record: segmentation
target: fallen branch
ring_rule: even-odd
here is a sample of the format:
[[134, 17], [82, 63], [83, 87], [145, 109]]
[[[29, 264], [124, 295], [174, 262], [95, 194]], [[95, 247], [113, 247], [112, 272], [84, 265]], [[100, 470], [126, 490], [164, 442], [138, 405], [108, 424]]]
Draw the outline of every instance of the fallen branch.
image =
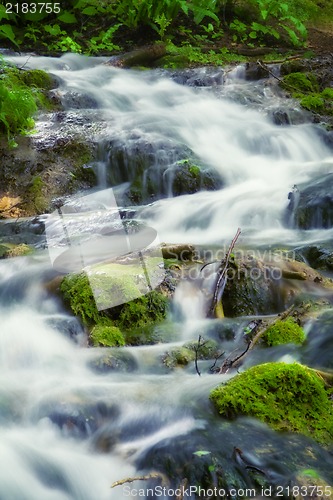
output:
[[233, 239], [230, 245], [227, 253], [225, 257], [221, 262], [216, 282], [215, 287], [214, 293], [211, 306], [209, 310], [208, 316], [211, 317], [215, 314], [216, 307], [218, 302], [222, 297], [224, 290], [226, 282], [228, 266], [231, 253], [234, 247], [241, 232], [240, 228], [238, 228], [236, 234]]
[[122, 479], [112, 483], [111, 488], [113, 488], [127, 483], [131, 483], [137, 481], [141, 480], [140, 481], [152, 479], [161, 479], [163, 485], [164, 484], [168, 484], [168, 481], [165, 475], [160, 472], [154, 472], [141, 476], [131, 477]]
[[243, 362], [248, 353], [252, 350], [269, 327], [278, 319], [282, 320], [291, 315], [294, 310], [295, 306], [291, 305], [290, 307], [283, 312], [272, 318], [263, 320], [259, 323], [257, 328], [256, 333], [252, 340], [248, 344], [245, 350], [240, 354], [232, 359], [230, 354], [224, 361], [220, 369], [217, 373], [222, 374], [226, 373], [231, 368], [236, 368], [242, 362]]
[[196, 371], [199, 376], [201, 376], [201, 372], [199, 371], [198, 364], [198, 356], [200, 348], [204, 346], [207, 342], [208, 341], [204, 341], [202, 342], [203, 339], [200, 334], [198, 340], [198, 341], [196, 346], [194, 347], [195, 355], [195, 365]]

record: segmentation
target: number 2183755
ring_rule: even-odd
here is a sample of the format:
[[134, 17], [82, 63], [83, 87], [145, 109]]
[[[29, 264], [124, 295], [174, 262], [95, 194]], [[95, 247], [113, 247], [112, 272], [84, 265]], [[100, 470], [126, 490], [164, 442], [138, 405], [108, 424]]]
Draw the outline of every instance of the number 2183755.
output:
[[44, 3], [39, 2], [35, 3], [5, 3], [6, 14], [27, 14], [42, 13], [44, 12], [48, 14], [54, 13], [57, 14], [61, 12], [60, 3]]

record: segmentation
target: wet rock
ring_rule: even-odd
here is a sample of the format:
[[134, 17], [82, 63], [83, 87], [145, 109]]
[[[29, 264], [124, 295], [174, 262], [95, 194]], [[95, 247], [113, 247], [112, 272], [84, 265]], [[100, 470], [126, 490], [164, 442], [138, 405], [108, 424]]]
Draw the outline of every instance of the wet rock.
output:
[[333, 310], [327, 310], [321, 314], [318, 318], [313, 321], [307, 336], [307, 342], [303, 360], [310, 366], [323, 369], [333, 369], [333, 361], [332, 357], [333, 341], [332, 332]]
[[308, 72], [314, 75], [319, 83], [321, 89], [333, 86], [333, 78], [332, 57], [328, 56], [323, 57], [310, 59], [302, 59], [287, 61], [281, 65], [280, 71], [282, 76], [288, 75], [292, 73], [304, 73]]
[[89, 362], [89, 366], [94, 372], [102, 374], [112, 372], [133, 372], [138, 369], [138, 365], [133, 355], [131, 355], [128, 351], [115, 349], [108, 349], [106, 353], [100, 355], [93, 360]]
[[323, 245], [312, 245], [304, 247], [299, 250], [306, 260], [308, 261], [309, 265], [315, 269], [333, 271], [333, 247], [330, 243], [326, 243]]
[[35, 418], [39, 420], [43, 418], [48, 418], [54, 424], [60, 428], [65, 435], [80, 438], [85, 438], [92, 435], [95, 431], [107, 421], [112, 420], [117, 418], [119, 411], [117, 407], [108, 405], [102, 401], [93, 404], [78, 402], [46, 403], [39, 409]]
[[230, 264], [228, 272], [228, 277], [222, 299], [224, 314], [228, 316], [274, 314], [285, 310], [295, 299], [299, 295], [307, 290], [311, 290], [315, 285], [319, 292], [321, 288], [329, 290], [333, 288], [332, 281], [324, 277], [318, 272], [312, 269], [304, 263], [289, 259], [279, 254], [273, 254], [264, 259], [259, 256], [254, 252], [250, 252], [237, 258], [237, 252], [235, 262]]
[[137, 204], [151, 202], [161, 198], [193, 193], [202, 190], [210, 190], [219, 189], [222, 185], [222, 180], [215, 170], [201, 164], [195, 157], [191, 150], [176, 142], [162, 138], [154, 134], [140, 134], [132, 132], [124, 139], [111, 141], [108, 148], [108, 160], [107, 181], [112, 185], [129, 182], [129, 186], [126, 193], [126, 197], [131, 204]]
[[193, 69], [180, 70], [173, 72], [167, 72], [168, 76], [174, 81], [179, 84], [188, 86], [193, 87], [212, 87], [216, 86], [223, 85], [224, 81], [224, 73], [222, 69], [216, 68], [197, 68]]
[[91, 96], [83, 94], [78, 93], [74, 91], [69, 91], [64, 93], [60, 96], [60, 100], [62, 104], [65, 109], [95, 109], [99, 107], [97, 101]]
[[269, 72], [267, 68], [263, 65], [256, 62], [247, 62], [245, 66], [245, 79], [251, 81], [263, 79], [269, 77]]
[[327, 174], [309, 182], [303, 186], [299, 186], [300, 193], [300, 197], [298, 205], [295, 211], [295, 221], [297, 226], [302, 229], [326, 228], [331, 228], [333, 224], [333, 174]]

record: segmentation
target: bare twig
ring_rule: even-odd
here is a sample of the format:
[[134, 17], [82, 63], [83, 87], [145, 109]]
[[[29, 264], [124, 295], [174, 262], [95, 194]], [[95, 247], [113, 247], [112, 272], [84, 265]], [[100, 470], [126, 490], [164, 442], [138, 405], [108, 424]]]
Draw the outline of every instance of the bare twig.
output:
[[242, 362], [246, 356], [254, 347], [271, 324], [272, 324], [278, 319], [282, 320], [291, 315], [295, 307], [294, 304], [287, 309], [283, 312], [272, 318], [263, 320], [259, 324], [256, 333], [252, 340], [248, 344], [245, 350], [239, 355], [232, 359], [230, 354], [224, 361], [220, 369], [217, 373], [221, 374], [226, 373], [230, 368], [234, 368], [238, 366]]
[[208, 316], [213, 316], [219, 298], [221, 298], [223, 293], [226, 282], [226, 277], [230, 256], [239, 236], [241, 232], [240, 228], [238, 228], [236, 234], [233, 239], [230, 245], [227, 253], [225, 257], [221, 262], [221, 266], [218, 272], [218, 276], [216, 282], [214, 293], [211, 306], [209, 312]]
[[208, 341], [204, 341], [202, 342], [203, 339], [200, 334], [198, 340], [198, 341], [196, 346], [194, 347], [195, 355], [195, 365], [196, 371], [199, 376], [201, 376], [201, 372], [199, 371], [198, 364], [198, 356], [200, 348], [204, 346], [207, 342]]
[[112, 482], [111, 488], [122, 485], [128, 483], [132, 483], [132, 482], [140, 480], [140, 481], [144, 480], [155, 479], [161, 479], [161, 480], [163, 484], [167, 484], [169, 482], [168, 481], [164, 475], [165, 474], [163, 474], [159, 472], [153, 472], [142, 476], [130, 477], [119, 480], [113, 483]]

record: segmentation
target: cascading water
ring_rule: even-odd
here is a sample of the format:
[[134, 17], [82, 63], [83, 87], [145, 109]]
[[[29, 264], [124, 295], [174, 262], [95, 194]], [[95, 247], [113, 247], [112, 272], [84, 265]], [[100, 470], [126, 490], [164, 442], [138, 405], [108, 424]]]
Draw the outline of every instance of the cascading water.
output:
[[[249, 484], [244, 468], [231, 462], [234, 446], [244, 446], [249, 452], [249, 463], [269, 473], [275, 484], [285, 486], [293, 479], [290, 468], [281, 464], [292, 448], [302, 468], [319, 468], [328, 480], [332, 480], [333, 460], [331, 455], [309, 439], [298, 436], [282, 436], [251, 420], [220, 424], [207, 404], [207, 391], [229, 376], [214, 377], [204, 373], [198, 378], [193, 365], [183, 372], [161, 370], [161, 358], [184, 337], [195, 341], [202, 332], [209, 336], [215, 321], [204, 319], [203, 296], [185, 284], [177, 292], [181, 306], [177, 320], [188, 324], [176, 323], [170, 335], [170, 325], [161, 326], [161, 342], [154, 346], [120, 349], [127, 360], [123, 371], [98, 370], [104, 350], [85, 348], [85, 333], [79, 323], [64, 311], [61, 304], [48, 294], [46, 284], [54, 277], [47, 250], [40, 250], [35, 256], [0, 261], [0, 310], [1, 314], [0, 349], [1, 386], [0, 395], [0, 498], [4, 500], [83, 500], [131, 498], [175, 498], [170, 489], [183, 483], [177, 467], [177, 456], [185, 471], [190, 463], [198, 472], [192, 476], [194, 487], [201, 470], [214, 470], [205, 453], [207, 446], [218, 451], [229, 485], [241, 491]], [[97, 164], [101, 188], [110, 187], [110, 179], [120, 185], [112, 186], [119, 205], [130, 183], [137, 178], [136, 164], [126, 154], [127, 145], [135, 153], [138, 142], [148, 145], [144, 152], [152, 170], [162, 167], [161, 175], [167, 177], [166, 169], [188, 160], [185, 153], [191, 153], [219, 178], [223, 188], [172, 197], [172, 168], [163, 199], [135, 209], [141, 218], [157, 230], [161, 241], [223, 245], [242, 227], [242, 244], [254, 245], [291, 244], [330, 240], [333, 230], [298, 231], [285, 226], [285, 213], [291, 188], [318, 175], [332, 172], [333, 155], [321, 138], [318, 129], [305, 121], [295, 126], [273, 124], [272, 115], [279, 106], [303, 119], [291, 101], [285, 102], [272, 85], [245, 82], [234, 72], [224, 73], [224, 84], [193, 89], [176, 83], [167, 73], [157, 70], [149, 72], [122, 70], [103, 65], [105, 59], [67, 55], [59, 59], [31, 57], [26, 66], [50, 70], [59, 80], [58, 94], [71, 108], [70, 92], [83, 97], [83, 109], [68, 109], [73, 117], [84, 116], [92, 125], [92, 133], [102, 146]], [[156, 486], [154, 475], [146, 483], [128, 482], [111, 489], [112, 482], [145, 474], [159, 455], [168, 465], [171, 477], [159, 483], [170, 488], [150, 494], [144, 488]], [[36, 143], [47, 134], [63, 133], [59, 124], [44, 119], [37, 123]], [[254, 463], [257, 443], [262, 443], [260, 463]], [[14, 61], [21, 65], [27, 62], [25, 57], [14, 57]], [[139, 170], [146, 190], [147, 174]], [[114, 155], [113, 144], [118, 144], [120, 155]], [[182, 338], [177, 329], [188, 332]], [[197, 498], [193, 489], [188, 498]]]

